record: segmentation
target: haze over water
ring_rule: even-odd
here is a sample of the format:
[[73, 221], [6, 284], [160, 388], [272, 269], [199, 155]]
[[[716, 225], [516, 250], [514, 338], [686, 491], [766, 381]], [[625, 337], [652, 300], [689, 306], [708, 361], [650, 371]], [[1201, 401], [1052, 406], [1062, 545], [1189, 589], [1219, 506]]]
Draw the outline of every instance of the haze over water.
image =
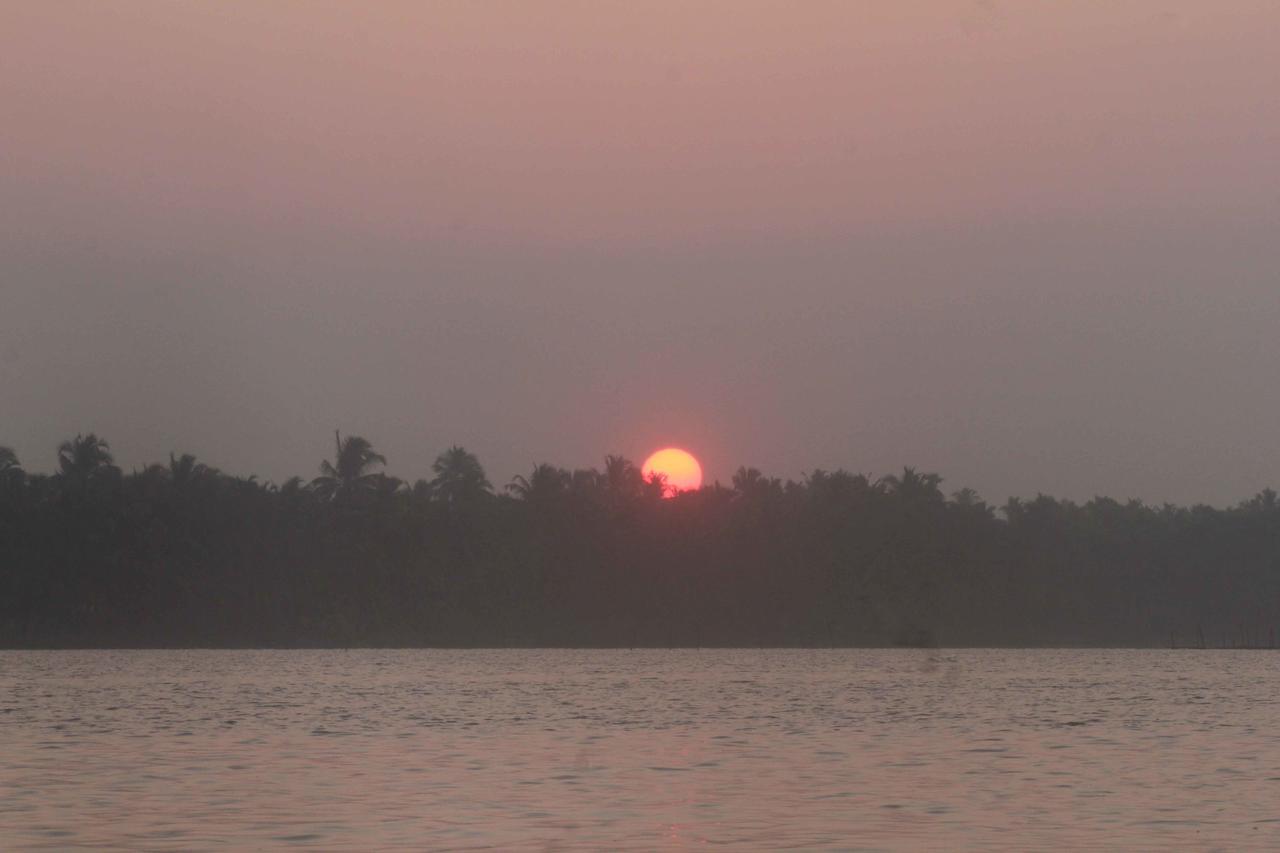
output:
[[692, 450], [723, 483], [744, 463], [784, 478], [838, 466], [882, 476], [913, 464], [1001, 504], [1009, 494], [1229, 504], [1279, 481], [1280, 398], [1276, 394], [1280, 197], [1274, 156], [1280, 136], [1280, 6], [1270, 0], [1081, 0], [1064, 4], [972, 0], [609, 2], [66, 2], [9, 2], [0, 29], [0, 397], [5, 403], [4, 442], [35, 472], [50, 469], [57, 440], [85, 431], [107, 436], [125, 469], [185, 451], [226, 472], [277, 481], [314, 472], [336, 428], [370, 438], [411, 482], [445, 446], [465, 444], [501, 483], [536, 461], [575, 467], [673, 444]]
[[897, 650], [363, 651], [125, 651], [0, 653], [0, 847], [62, 848], [83, 844], [122, 849], [199, 849], [287, 844], [321, 848], [564, 848], [743, 847], [1017, 849], [1056, 847], [1128, 849], [1249, 849], [1280, 845], [1280, 734], [1274, 720], [1280, 673], [1274, 652]]

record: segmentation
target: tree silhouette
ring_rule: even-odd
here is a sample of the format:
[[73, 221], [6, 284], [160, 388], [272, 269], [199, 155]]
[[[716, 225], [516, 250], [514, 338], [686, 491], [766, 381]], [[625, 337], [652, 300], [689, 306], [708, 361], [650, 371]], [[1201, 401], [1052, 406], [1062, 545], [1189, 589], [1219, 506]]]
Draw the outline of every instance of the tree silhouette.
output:
[[291, 498], [297, 498], [302, 494], [305, 488], [305, 484], [301, 477], [296, 476], [292, 476], [279, 486], [279, 494]]
[[521, 500], [535, 503], [549, 501], [568, 493], [572, 478], [570, 472], [549, 464], [536, 464], [528, 478], [517, 474], [505, 488], [511, 494]]
[[120, 475], [116, 466], [107, 441], [98, 437], [92, 432], [61, 443], [58, 448], [58, 459], [60, 475], [64, 481], [75, 487], [81, 487]]
[[856, 474], [840, 469], [830, 472], [820, 469], [815, 469], [806, 476], [804, 485], [811, 501], [832, 506], [839, 506], [850, 501], [865, 500], [873, 493], [883, 493], [892, 489], [897, 478], [889, 477], [883, 478], [874, 484], [864, 474]]
[[670, 485], [666, 474], [658, 471], [653, 471], [646, 477], [642, 477], [641, 494], [651, 501], [673, 496], [680, 492], [677, 486]]
[[1100, 497], [1081, 503], [1048, 497], [1009, 500], [998, 512], [968, 488], [944, 496], [939, 476], [910, 468], [878, 479], [836, 468], [781, 481], [744, 465], [726, 489], [716, 484], [663, 501], [661, 478], [647, 479], [623, 455], [606, 456], [602, 469], [534, 465], [495, 498], [478, 458], [456, 446], [435, 460], [433, 481], [418, 480], [410, 490], [379, 469], [384, 460], [363, 437], [335, 438], [335, 454], [309, 486], [292, 477], [280, 485], [218, 472], [181, 453], [121, 476], [106, 442], [89, 433], [59, 446], [57, 475], [24, 473], [13, 450], [0, 449], [0, 646], [542, 645], [1167, 645], [1171, 632], [1190, 643], [1265, 644], [1280, 618], [1280, 496], [1268, 489], [1229, 508], [1154, 506]]
[[[606, 498], [606, 502], [615, 508], [620, 508], [634, 503], [646, 497], [654, 494], [654, 489], [647, 484], [639, 468], [630, 460], [620, 455], [606, 455], [604, 470], [597, 479], [598, 484]], [[659, 485], [655, 496], [662, 497], [663, 486]]]
[[19, 462], [17, 455], [11, 448], [0, 446], [0, 484], [11, 485], [20, 485], [25, 478], [25, 474]]
[[921, 474], [911, 467], [905, 467], [901, 477], [887, 476], [877, 482], [886, 491], [907, 503], [931, 503], [940, 505], [945, 499], [940, 489], [942, 478], [935, 474]]
[[185, 453], [175, 459], [175, 454], [170, 452], [168, 471], [171, 484], [179, 491], [184, 491], [197, 482], [208, 479], [217, 474], [216, 470], [210, 468], [202, 463], [199, 463], [193, 455]]
[[1266, 488], [1252, 498], [1242, 503], [1240, 508], [1252, 511], [1266, 513], [1275, 512], [1280, 506], [1280, 500], [1276, 491], [1270, 488]]
[[776, 478], [765, 477], [757, 468], [743, 466], [737, 469], [732, 478], [732, 490], [739, 499], [751, 501], [758, 501], [780, 497], [783, 492], [782, 482]]
[[319, 464], [321, 476], [312, 481], [312, 488], [321, 499], [336, 502], [350, 501], [376, 493], [384, 487], [383, 475], [369, 471], [374, 465], [386, 465], [385, 457], [375, 452], [370, 442], [361, 436], [352, 436], [342, 439], [339, 432], [335, 430], [335, 457], [332, 463], [326, 459]]
[[433, 471], [436, 475], [431, 485], [435, 499], [450, 505], [473, 502], [490, 496], [492, 488], [477, 457], [456, 444], [439, 455], [433, 465]]

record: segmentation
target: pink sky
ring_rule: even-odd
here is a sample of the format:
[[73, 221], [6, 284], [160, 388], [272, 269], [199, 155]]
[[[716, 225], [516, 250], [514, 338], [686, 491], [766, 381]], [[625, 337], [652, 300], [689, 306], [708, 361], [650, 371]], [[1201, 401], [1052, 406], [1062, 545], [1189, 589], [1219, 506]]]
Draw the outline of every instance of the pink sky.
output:
[[1274, 189], [1256, 173], [1280, 140], [1280, 98], [1271, 97], [1279, 70], [1280, 8], [1271, 3], [1133, 2], [1012, 3], [888, 2], [732, 3], [94, 3], [14, 4], [0, 38], [6, 111], [6, 189], [54, 221], [111, 210], [120, 229], [306, 227], [367, 229], [410, 239], [465, 229], [476, 241], [635, 243], [840, 232], [956, 217], [1013, 218], [1119, 210], [1271, 203]]
[[0, 288], [0, 395], [10, 401], [0, 438], [42, 469], [57, 439], [92, 428], [107, 434], [128, 465], [188, 449], [227, 469], [311, 474], [335, 426], [368, 434], [406, 477], [423, 472], [433, 454], [456, 440], [477, 449], [500, 482], [537, 460], [586, 465], [612, 450], [637, 457], [667, 442], [697, 448], [715, 478], [746, 462], [786, 475], [835, 464], [878, 473], [914, 463], [995, 497], [1031, 491], [1227, 501], [1280, 479], [1280, 461], [1266, 462], [1280, 419], [1268, 367], [1276, 358], [1280, 121], [1280, 5], [1270, 2], [627, 2], [77, 2], [11, 3], [0, 17]]

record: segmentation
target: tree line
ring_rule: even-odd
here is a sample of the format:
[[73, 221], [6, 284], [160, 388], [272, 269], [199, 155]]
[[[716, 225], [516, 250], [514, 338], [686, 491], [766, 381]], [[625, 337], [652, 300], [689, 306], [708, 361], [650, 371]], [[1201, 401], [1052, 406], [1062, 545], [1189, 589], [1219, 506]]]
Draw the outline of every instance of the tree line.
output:
[[27, 473], [12, 450], [0, 446], [0, 646], [588, 646], [1273, 645], [1280, 620], [1280, 502], [1270, 489], [1231, 508], [1160, 506], [1098, 498], [1082, 504], [1041, 495], [993, 507], [969, 489], [944, 494], [941, 477], [908, 469], [886, 478], [824, 469], [785, 482], [744, 466], [725, 484], [677, 494], [621, 456], [607, 456], [602, 467], [571, 470], [543, 464], [495, 489], [476, 456], [457, 446], [436, 458], [431, 478], [408, 482], [386, 474], [386, 461], [365, 438], [335, 436], [334, 457], [321, 463], [316, 477], [277, 484], [223, 473], [184, 453], [127, 474], [115, 464], [108, 441], [89, 433], [61, 443], [53, 475]]

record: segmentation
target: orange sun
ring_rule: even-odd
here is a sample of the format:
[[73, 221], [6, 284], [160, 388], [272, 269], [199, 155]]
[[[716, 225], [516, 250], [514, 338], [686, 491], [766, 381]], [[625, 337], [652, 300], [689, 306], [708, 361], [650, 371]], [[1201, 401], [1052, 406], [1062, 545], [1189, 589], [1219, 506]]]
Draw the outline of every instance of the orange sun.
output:
[[695, 490], [701, 487], [703, 476], [702, 469], [697, 459], [691, 454], [681, 449], [672, 447], [659, 450], [649, 456], [642, 466], [642, 474], [647, 478], [656, 473], [664, 475], [669, 490], [668, 497], [680, 491]]

